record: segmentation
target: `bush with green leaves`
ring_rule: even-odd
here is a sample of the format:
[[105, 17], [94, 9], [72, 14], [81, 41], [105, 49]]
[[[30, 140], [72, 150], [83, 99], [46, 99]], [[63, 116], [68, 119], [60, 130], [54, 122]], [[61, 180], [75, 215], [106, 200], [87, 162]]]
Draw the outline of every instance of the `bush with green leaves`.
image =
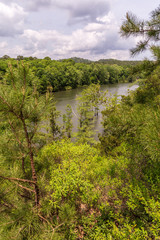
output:
[[[77, 232], [77, 236], [81, 233], [80, 228], [84, 228], [87, 220], [89, 226], [91, 218], [95, 225], [96, 222], [96, 216], [99, 215], [99, 202], [104, 182], [107, 178], [107, 168], [108, 164], [106, 159], [101, 157], [97, 149], [86, 144], [78, 144], [72, 143], [69, 141], [63, 140], [44, 147], [39, 156], [38, 161], [40, 168], [38, 169], [44, 169], [48, 168], [49, 173], [46, 171], [46, 177], [48, 180], [46, 186], [47, 195], [42, 202], [42, 210], [45, 214], [58, 216], [54, 220], [54, 224], [58, 225], [62, 224], [62, 228], [69, 229]], [[85, 224], [83, 221], [83, 217], [85, 217]], [[66, 239], [70, 239], [67, 236]]]

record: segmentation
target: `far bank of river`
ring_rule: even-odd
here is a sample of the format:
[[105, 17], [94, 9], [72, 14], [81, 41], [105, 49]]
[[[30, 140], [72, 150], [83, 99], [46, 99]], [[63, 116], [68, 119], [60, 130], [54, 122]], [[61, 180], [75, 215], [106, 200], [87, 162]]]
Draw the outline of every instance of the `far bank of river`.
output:
[[[77, 123], [78, 125], [76, 114], [77, 116], [77, 98], [81, 93], [84, 88], [76, 88], [78, 89], [73, 89], [71, 90], [58, 92], [54, 93], [54, 97], [56, 102], [56, 106], [57, 110], [61, 112], [61, 116], [65, 113], [65, 109], [67, 104], [70, 104], [72, 108], [73, 114], [72, 123], [73, 121], [73, 131], [75, 132], [77, 128]], [[132, 85], [128, 83], [118, 83], [120, 84], [115, 84], [101, 85], [101, 91], [105, 91], [108, 90], [108, 93], [113, 94], [117, 94], [118, 96], [127, 95], [129, 90], [134, 90], [139, 86], [137, 85]], [[102, 115], [100, 113], [99, 116], [95, 124], [95, 130], [99, 132], [103, 131], [102, 130], [102, 126], [101, 123], [102, 119]]]

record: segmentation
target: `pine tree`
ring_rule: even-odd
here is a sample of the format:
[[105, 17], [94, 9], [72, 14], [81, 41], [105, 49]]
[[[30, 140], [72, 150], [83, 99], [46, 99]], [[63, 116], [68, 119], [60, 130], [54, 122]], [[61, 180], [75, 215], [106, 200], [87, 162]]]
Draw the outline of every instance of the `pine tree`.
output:
[[156, 55], [157, 60], [160, 60], [160, 47], [156, 44], [159, 43], [160, 37], [160, 5], [158, 8], [151, 12], [151, 19], [147, 21], [141, 20], [138, 19], [135, 15], [131, 13], [127, 13], [126, 15], [126, 19], [123, 23], [120, 30], [121, 31], [121, 35], [125, 37], [135, 36], [135, 37], [139, 36], [143, 38], [143, 40], [139, 41], [136, 46], [135, 48], [131, 49], [131, 54], [134, 55], [143, 51], [149, 48], [153, 53], [155, 57]]
[[[4, 159], [4, 164], [7, 170], [1, 169], [0, 173], [0, 177], [7, 180], [11, 181], [15, 183], [22, 189], [26, 192], [34, 193], [35, 199], [34, 201], [36, 206], [39, 206], [40, 198], [39, 188], [37, 178], [35, 163], [35, 159], [36, 149], [40, 147], [42, 143], [39, 136], [40, 132], [38, 128], [43, 119], [45, 113], [50, 104], [50, 99], [49, 95], [40, 96], [36, 89], [36, 79], [30, 71], [28, 66], [24, 66], [24, 63], [19, 63], [15, 69], [10, 65], [6, 76], [0, 84], [0, 107], [1, 127], [4, 133], [0, 140], [1, 140], [1, 152], [0, 150], [1, 159]], [[13, 166], [16, 166], [16, 172], [13, 171]], [[12, 177], [12, 171], [16, 175]], [[6, 174], [4, 177], [4, 172]], [[27, 199], [27, 193], [26, 196]]]
[[52, 138], [54, 141], [58, 139], [59, 139], [59, 138], [61, 135], [61, 131], [60, 127], [57, 123], [57, 118], [60, 117], [60, 112], [56, 110], [55, 102], [53, 100], [53, 105], [50, 111], [50, 126], [51, 130]]

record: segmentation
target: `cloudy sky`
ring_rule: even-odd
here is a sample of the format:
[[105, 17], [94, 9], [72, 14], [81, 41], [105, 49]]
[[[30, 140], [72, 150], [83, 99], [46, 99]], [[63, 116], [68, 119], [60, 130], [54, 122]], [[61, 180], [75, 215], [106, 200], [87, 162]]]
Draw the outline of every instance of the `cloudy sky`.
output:
[[[149, 17], [149, 13], [159, 5], [159, 0], [0, 0], [0, 58], [4, 55], [8, 55], [11, 57], [16, 57], [17, 55], [30, 56], [34, 56], [41, 58], [48, 56], [54, 59], [59, 59], [73, 57], [80, 57], [95, 60], [107, 58], [114, 58], [122, 60], [130, 59], [129, 49], [135, 45], [136, 39], [122, 39], [119, 33], [119, 29], [125, 16], [126, 12], [130, 11], [134, 13], [142, 19], [146, 19]], [[135, 58], [140, 59], [146, 55], [144, 54]]]

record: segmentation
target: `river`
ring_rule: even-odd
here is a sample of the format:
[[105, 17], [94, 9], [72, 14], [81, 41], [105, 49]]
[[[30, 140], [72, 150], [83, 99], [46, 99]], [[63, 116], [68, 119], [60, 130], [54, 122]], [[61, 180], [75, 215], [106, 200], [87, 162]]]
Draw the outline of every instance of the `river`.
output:
[[[67, 104], [70, 104], [72, 108], [73, 116], [72, 120], [73, 124], [73, 131], [74, 133], [77, 129], [77, 125], [78, 123], [76, 115], [77, 115], [77, 109], [76, 111], [77, 105], [77, 101], [76, 99], [81, 93], [84, 88], [76, 88], [78, 89], [74, 89], [66, 91], [62, 91], [54, 93], [54, 97], [56, 102], [56, 106], [57, 110], [61, 112], [61, 116], [65, 113], [65, 109]], [[101, 85], [101, 91], [105, 91], [108, 90], [108, 93], [112, 94], [116, 94], [120, 97], [122, 95], [126, 95], [128, 94], [128, 90], [134, 90], [139, 86], [137, 85], [132, 85], [128, 83], [117, 83], [119, 84], [115, 84]], [[98, 132], [102, 132], [102, 124], [101, 126], [102, 118], [102, 114], [99, 114], [99, 116], [96, 122], [95, 123], [95, 130]], [[60, 122], [63, 120], [59, 119]], [[102, 110], [102, 109], [103, 108], [99, 109]]]

